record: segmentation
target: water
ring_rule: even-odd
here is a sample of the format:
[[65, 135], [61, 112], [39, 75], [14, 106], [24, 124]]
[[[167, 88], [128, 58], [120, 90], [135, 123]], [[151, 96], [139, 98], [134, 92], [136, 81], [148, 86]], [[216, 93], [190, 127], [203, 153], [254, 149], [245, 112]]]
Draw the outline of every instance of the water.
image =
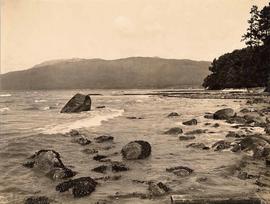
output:
[[[0, 203], [22, 203], [26, 197], [34, 195], [45, 195], [59, 203], [94, 203], [98, 200], [107, 200], [111, 203], [170, 203], [169, 196], [162, 197], [152, 200], [133, 198], [121, 198], [117, 200], [109, 198], [117, 193], [124, 194], [135, 192], [147, 193], [147, 185], [133, 182], [131, 180], [147, 180], [162, 181], [175, 191], [174, 193], [195, 195], [208, 195], [243, 194], [249, 194], [256, 190], [256, 186], [251, 183], [239, 179], [230, 173], [233, 166], [238, 164], [243, 155], [232, 153], [228, 151], [219, 152], [200, 150], [184, 147], [190, 142], [202, 142], [209, 146], [219, 140], [224, 138], [228, 131], [234, 130], [229, 124], [219, 121], [220, 127], [216, 128], [203, 124], [207, 122], [216, 123], [203, 117], [206, 112], [212, 112], [225, 107], [233, 107], [236, 111], [245, 106], [245, 100], [213, 99], [203, 99], [169, 98], [157, 96], [126, 96], [122, 93], [128, 93], [139, 92], [135, 90], [118, 91], [90, 90], [70, 90], [68, 91], [43, 91], [13, 92], [0, 92], [0, 129]], [[76, 177], [87, 176], [98, 178], [104, 175], [92, 172], [91, 169], [102, 164], [92, 159], [93, 155], [87, 155], [81, 151], [97, 144], [91, 144], [87, 147], [71, 142], [71, 138], [63, 134], [73, 129], [78, 129], [86, 135], [92, 142], [94, 137], [104, 134], [108, 134], [114, 137], [114, 148], [107, 150], [101, 150], [100, 154], [112, 154], [120, 151], [122, 146], [130, 141], [140, 139], [149, 141], [152, 146], [152, 156], [146, 160], [132, 161], [126, 161], [131, 170], [121, 173], [122, 177], [117, 181], [101, 181], [94, 193], [87, 197], [75, 200], [69, 192], [61, 194], [55, 191], [55, 186], [59, 183], [22, 166], [25, 159], [40, 149], [54, 149], [60, 153], [64, 164], [80, 173]], [[60, 114], [60, 110], [67, 101], [77, 92], [88, 94], [103, 94], [92, 96], [92, 111], [76, 114]], [[207, 133], [198, 136], [192, 141], [179, 141], [178, 137], [162, 134], [165, 130], [177, 126], [181, 127], [184, 132], [195, 129], [208, 129]], [[189, 177], [180, 178], [164, 170], [169, 167], [173, 167], [178, 165], [187, 166], [195, 170]], [[183, 126], [182, 122], [196, 117], [199, 122], [197, 126]], [[177, 112], [182, 116], [173, 118], [166, 117], [171, 112]], [[121, 154], [109, 157], [113, 160], [122, 161]], [[126, 119], [130, 116], [141, 117], [144, 119], [136, 120]], [[94, 107], [103, 105], [107, 107], [101, 110]], [[200, 178], [208, 177], [207, 181], [201, 181]], [[139, 91], [144, 93], [149, 91]], [[99, 144], [101, 149], [103, 144]]]

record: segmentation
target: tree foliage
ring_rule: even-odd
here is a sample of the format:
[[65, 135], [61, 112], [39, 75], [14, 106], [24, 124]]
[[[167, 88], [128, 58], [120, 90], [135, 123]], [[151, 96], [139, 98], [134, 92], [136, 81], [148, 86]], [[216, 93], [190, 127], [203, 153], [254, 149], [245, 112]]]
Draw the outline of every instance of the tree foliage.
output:
[[225, 54], [214, 60], [209, 68], [209, 70], [213, 73], [206, 77], [204, 81], [203, 86], [209, 89], [239, 88], [250, 87], [254, 87], [267, 86], [270, 73], [270, 2], [269, 5], [264, 7], [260, 12], [257, 6], [253, 6], [250, 12], [251, 16], [249, 20], [248, 19], [249, 26], [247, 30], [247, 33], [242, 36], [242, 40], [246, 42], [247, 47], [239, 50], [234, 50], [233, 52]]

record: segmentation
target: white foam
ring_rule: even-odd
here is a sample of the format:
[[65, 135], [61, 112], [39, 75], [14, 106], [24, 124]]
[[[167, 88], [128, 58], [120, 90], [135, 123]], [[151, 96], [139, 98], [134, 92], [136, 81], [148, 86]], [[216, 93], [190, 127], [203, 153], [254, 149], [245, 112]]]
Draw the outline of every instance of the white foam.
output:
[[106, 121], [113, 118], [120, 116], [123, 114], [124, 110], [120, 110], [110, 109], [110, 112], [98, 112], [99, 115], [96, 115], [96, 114], [92, 117], [86, 118], [63, 124], [57, 125], [53, 127], [48, 128], [42, 133], [49, 134], [62, 133], [66, 133], [73, 129], [78, 129], [82, 128], [100, 126], [102, 122], [102, 121]]
[[33, 102], [38, 103], [46, 102], [48, 100], [39, 99], [37, 99]]
[[0, 112], [5, 112], [10, 110], [10, 108], [6, 107], [2, 108], [0, 108]]
[[10, 94], [0, 94], [0, 97], [9, 97], [13, 95]]

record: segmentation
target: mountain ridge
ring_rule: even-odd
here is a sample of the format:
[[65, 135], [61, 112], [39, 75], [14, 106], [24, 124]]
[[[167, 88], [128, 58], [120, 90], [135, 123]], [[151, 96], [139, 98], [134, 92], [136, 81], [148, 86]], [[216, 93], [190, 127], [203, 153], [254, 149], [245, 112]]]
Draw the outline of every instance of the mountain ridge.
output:
[[141, 88], [179, 88], [183, 86], [197, 87], [202, 85], [203, 80], [209, 73], [208, 68], [211, 62], [203, 61], [197, 61], [186, 59], [168, 59], [156, 57], [129, 57], [118, 59], [108, 60], [96, 58], [92, 59], [75, 58], [46, 61], [36, 65], [29, 69], [1, 74], [1, 90], [26, 90], [49, 89], [64, 89], [85, 88], [118, 89]]

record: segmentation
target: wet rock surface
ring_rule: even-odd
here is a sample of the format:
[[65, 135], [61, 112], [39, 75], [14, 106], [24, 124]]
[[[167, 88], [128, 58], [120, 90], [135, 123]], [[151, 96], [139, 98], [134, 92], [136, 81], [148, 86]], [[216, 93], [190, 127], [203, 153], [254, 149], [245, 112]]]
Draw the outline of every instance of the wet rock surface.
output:
[[182, 166], [178, 166], [174, 167], [168, 168], [165, 170], [168, 172], [170, 172], [176, 175], [176, 176], [183, 177], [189, 176], [194, 170], [188, 167]]
[[164, 132], [164, 134], [175, 135], [177, 135], [183, 133], [183, 130], [181, 128], [177, 127], [174, 127]]
[[151, 145], [146, 141], [141, 140], [137, 140], [129, 143], [123, 147], [121, 151], [123, 158], [127, 159], [128, 160], [144, 159], [150, 156], [151, 152]]
[[231, 117], [235, 116], [235, 113], [233, 109], [229, 108], [224, 108], [226, 109], [222, 109], [217, 111], [213, 114], [213, 118], [219, 120], [225, 120], [230, 118]]
[[76, 175], [76, 172], [73, 171], [65, 166], [60, 158], [60, 154], [57, 152], [53, 150], [40, 150], [29, 158], [27, 160], [23, 165], [23, 166], [28, 168], [32, 168], [41, 172], [50, 178], [55, 180], [56, 179], [61, 179], [68, 178], [72, 177]]
[[74, 197], [77, 198], [83, 197], [91, 194], [95, 190], [97, 183], [95, 180], [90, 177], [83, 177], [72, 180], [66, 181], [61, 183], [56, 186], [56, 191], [63, 192], [67, 191], [71, 189]]
[[189, 126], [193, 125], [197, 125], [198, 121], [195, 119], [191, 119], [191, 120], [183, 122], [183, 125], [188, 125]]
[[91, 99], [89, 95], [85, 95], [78, 93], [72, 97], [63, 108], [62, 107], [61, 113], [78, 113], [84, 111], [90, 111], [91, 109]]

